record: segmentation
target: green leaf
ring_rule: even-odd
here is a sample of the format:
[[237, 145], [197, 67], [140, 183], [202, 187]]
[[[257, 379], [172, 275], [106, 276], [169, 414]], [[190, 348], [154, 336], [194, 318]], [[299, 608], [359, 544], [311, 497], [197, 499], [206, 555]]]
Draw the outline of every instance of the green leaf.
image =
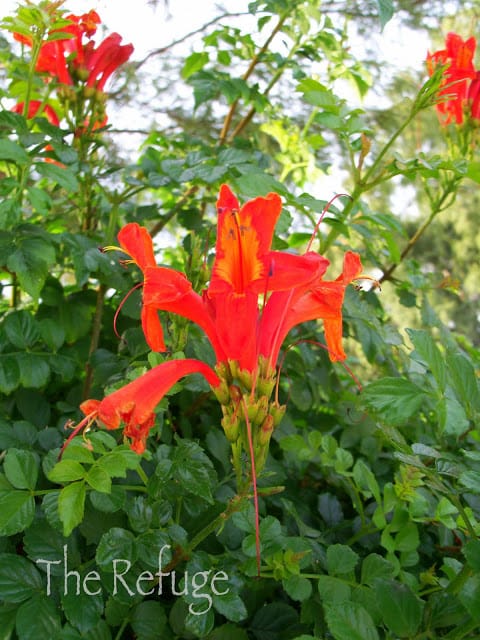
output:
[[82, 480], [66, 486], [60, 492], [58, 502], [58, 511], [60, 519], [63, 524], [63, 530], [66, 537], [70, 535], [73, 530], [83, 519], [86, 491], [85, 482]]
[[66, 459], [62, 459], [48, 472], [47, 476], [50, 481], [57, 483], [71, 482], [83, 479], [85, 476], [86, 472], [81, 463], [75, 460]]
[[308, 579], [297, 575], [292, 575], [282, 581], [284, 589], [290, 597], [294, 600], [301, 602], [308, 599], [312, 593], [312, 584]]
[[421, 330], [407, 329], [407, 332], [418, 354], [431, 371], [441, 391], [445, 390], [446, 378], [445, 356], [440, 351], [433, 338], [430, 333], [425, 330]]
[[447, 368], [455, 393], [460, 401], [466, 408], [469, 414], [476, 410], [480, 411], [480, 392], [479, 385], [472, 362], [463, 355], [459, 353], [447, 356]]
[[105, 533], [104, 533], [97, 547], [96, 554], [96, 562], [107, 571], [114, 571], [113, 561], [120, 558], [125, 561], [133, 563], [137, 558], [137, 550], [135, 538], [132, 532], [118, 527], [113, 527]]
[[470, 614], [474, 621], [480, 622], [480, 609], [479, 605], [480, 599], [480, 575], [477, 574], [470, 577], [463, 586], [458, 595], [460, 601]]
[[393, 580], [377, 579], [374, 584], [374, 588], [380, 610], [384, 621], [386, 625], [392, 633], [403, 638], [414, 637], [421, 623], [424, 604], [412, 591], [408, 586]]
[[365, 558], [362, 563], [361, 578], [361, 582], [372, 587], [376, 579], [381, 578], [385, 578], [387, 579], [392, 578], [395, 572], [395, 567], [388, 561], [381, 556], [375, 553], [372, 553]]
[[0, 535], [6, 536], [10, 536], [20, 532], [28, 528], [34, 519], [35, 511], [35, 502], [33, 497], [29, 492], [23, 491], [12, 491], [9, 493], [4, 493], [0, 494]]
[[13, 356], [6, 356], [0, 355], [0, 392], [7, 395], [16, 389], [20, 384], [20, 368], [17, 359]]
[[42, 594], [35, 594], [31, 599], [21, 605], [18, 610], [16, 621], [16, 628], [19, 640], [38, 640], [41, 638], [55, 638], [60, 631], [61, 627], [60, 619], [55, 602], [50, 598]]
[[36, 169], [38, 173], [56, 183], [70, 193], [74, 193], [78, 191], [78, 182], [73, 171], [68, 168], [55, 165], [51, 163], [41, 162], [36, 164]]
[[418, 411], [424, 401], [424, 394], [422, 390], [407, 379], [400, 378], [387, 377], [373, 382], [364, 387], [362, 397], [366, 405], [375, 412], [385, 421], [394, 425], [398, 425], [404, 422]]
[[76, 594], [76, 586], [73, 579], [66, 595], [62, 590], [62, 596], [61, 600], [63, 610], [68, 621], [83, 634], [94, 628], [100, 620], [104, 606], [102, 595], [95, 592], [102, 590], [99, 573], [93, 568], [92, 573], [88, 572], [80, 577], [80, 593]]
[[13, 141], [8, 139], [0, 139], [0, 160], [4, 160], [14, 162], [20, 165], [25, 165], [30, 162], [30, 158], [24, 149], [20, 145]]
[[193, 442], [188, 442], [182, 439], [175, 450], [172, 469], [172, 474], [175, 479], [186, 492], [198, 496], [202, 498], [213, 505], [212, 489], [213, 473], [213, 467], [211, 462], [198, 445]]
[[324, 575], [320, 575], [318, 579], [318, 591], [323, 602], [330, 604], [335, 604], [346, 601], [351, 600], [351, 589], [347, 582], [335, 577]]
[[112, 484], [110, 475], [108, 474], [106, 470], [97, 465], [93, 465], [89, 470], [85, 476], [86, 481], [94, 490], [105, 493], [110, 493]]
[[2, 600], [9, 603], [19, 603], [27, 600], [43, 589], [44, 585], [41, 575], [33, 563], [21, 556], [6, 553], [0, 554], [0, 591]]
[[159, 602], [151, 601], [145, 601], [140, 603], [135, 607], [130, 615], [131, 626], [138, 640], [157, 640], [163, 636], [167, 623], [167, 619], [165, 611]]
[[463, 548], [463, 552], [467, 560], [468, 565], [475, 571], [480, 573], [480, 540], [476, 539], [477, 540], [470, 540]]
[[55, 262], [55, 252], [51, 243], [39, 237], [25, 237], [20, 240], [18, 248], [7, 258], [7, 265], [8, 269], [16, 274], [21, 286], [34, 300], [38, 300], [42, 288], [49, 273], [49, 269]]
[[27, 349], [32, 347], [40, 338], [40, 333], [36, 322], [30, 313], [24, 310], [20, 310], [8, 314], [5, 318], [3, 325], [6, 335], [11, 344], [19, 349]]
[[329, 629], [335, 640], [379, 640], [378, 634], [370, 614], [360, 605], [354, 602], [347, 602], [349, 601], [333, 605], [325, 605], [325, 616]]
[[194, 52], [187, 57], [183, 67], [181, 73], [182, 78], [187, 79], [193, 74], [203, 69], [203, 67], [207, 64], [209, 60], [209, 56], [207, 52]]
[[341, 575], [349, 573], [353, 571], [358, 563], [359, 557], [350, 547], [340, 544], [336, 544], [334, 545], [330, 545], [327, 549], [326, 558], [328, 571], [330, 575]]
[[382, 30], [389, 21], [390, 21], [394, 14], [394, 9], [393, 0], [376, 0], [378, 7], [380, 20], [382, 28]]
[[[215, 595], [213, 598], [213, 605], [218, 612], [228, 620], [234, 622], [240, 622], [248, 617], [248, 613], [244, 603], [238, 594], [230, 590], [222, 595]], [[216, 590], [221, 593], [229, 588], [222, 580], [222, 585], [213, 583]]]
[[263, 640], [276, 640], [284, 634], [288, 637], [289, 630], [298, 624], [298, 615], [295, 609], [284, 603], [278, 602], [273, 602], [258, 609], [253, 618], [250, 627], [256, 638]]
[[34, 490], [37, 482], [39, 467], [38, 457], [32, 452], [18, 449], [10, 449], [6, 454], [4, 462], [4, 472], [9, 482], [17, 489], [27, 489]]
[[21, 353], [17, 356], [20, 367], [20, 380], [22, 385], [27, 388], [39, 388], [43, 387], [47, 384], [50, 374], [50, 368], [48, 362], [48, 356], [46, 357], [40, 353]]

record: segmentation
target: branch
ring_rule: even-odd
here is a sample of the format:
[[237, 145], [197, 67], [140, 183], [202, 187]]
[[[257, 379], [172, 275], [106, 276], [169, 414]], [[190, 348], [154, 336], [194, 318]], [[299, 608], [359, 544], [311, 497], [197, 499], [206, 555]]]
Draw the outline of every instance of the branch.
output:
[[251, 15], [247, 12], [240, 12], [230, 13], [226, 12], [216, 17], [199, 27], [189, 32], [183, 36], [162, 47], [149, 52], [143, 59], [135, 63], [134, 68], [136, 71], [153, 56], [160, 55], [166, 52], [176, 46], [186, 41], [192, 37], [204, 31], [213, 25], [225, 18], [242, 17], [240, 16]]

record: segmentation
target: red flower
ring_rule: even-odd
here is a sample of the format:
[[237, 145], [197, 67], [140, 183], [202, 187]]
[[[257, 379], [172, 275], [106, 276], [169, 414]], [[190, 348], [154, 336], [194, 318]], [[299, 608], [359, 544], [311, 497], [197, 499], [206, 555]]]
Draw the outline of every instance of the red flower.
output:
[[[47, 41], [41, 47], [36, 67], [37, 71], [47, 73], [57, 78], [58, 82], [67, 85], [73, 85], [80, 81], [86, 82], [86, 86], [103, 91], [106, 81], [118, 67], [128, 60], [133, 51], [133, 44], [121, 45], [121, 36], [116, 33], [110, 34], [97, 48], [91, 39], [100, 23], [100, 18], [95, 11], [91, 11], [80, 16], [70, 15], [66, 17], [72, 23], [61, 29], [61, 33], [68, 33], [69, 37]], [[19, 34], [15, 34], [16, 39], [31, 47], [32, 43], [31, 38]]]
[[437, 103], [436, 107], [442, 124], [446, 125], [451, 123], [462, 124], [465, 104], [468, 87], [468, 81], [475, 78], [475, 72], [473, 61], [476, 45], [475, 37], [471, 37], [464, 41], [458, 34], [450, 32], [446, 35], [445, 48], [427, 56], [427, 68], [431, 76], [438, 65], [449, 65], [445, 70], [442, 85], [446, 88], [440, 89], [439, 96], [448, 96], [448, 98]]
[[475, 77], [472, 81], [469, 88], [468, 95], [468, 100], [470, 108], [471, 117], [475, 119], [480, 119], [480, 71], [477, 71]]
[[[290, 329], [298, 323], [320, 318], [324, 320], [326, 341], [332, 361], [342, 360], [346, 357], [341, 345], [342, 329], [342, 305], [346, 286], [361, 274], [360, 258], [350, 251], [345, 257], [343, 274], [334, 281], [323, 281], [323, 277], [329, 262], [311, 251], [302, 256], [270, 250], [274, 228], [281, 211], [281, 199], [273, 193], [250, 200], [242, 208], [228, 186], [222, 185], [218, 201], [218, 221], [216, 251], [210, 284], [202, 296], [195, 292], [185, 275], [172, 269], [156, 266], [152, 240], [147, 230], [134, 223], [128, 224], [119, 233], [120, 246], [144, 273], [142, 325], [148, 343], [153, 350], [165, 351], [165, 345], [158, 311], [172, 312], [192, 320], [204, 330], [214, 349], [217, 361], [216, 372], [204, 363], [194, 360], [177, 360], [164, 363], [128, 385], [100, 401], [88, 401], [81, 406], [84, 413], [98, 419], [111, 429], [117, 428], [122, 420], [126, 423], [125, 435], [133, 439], [133, 447], [139, 452], [143, 451], [146, 434], [153, 424], [153, 409], [172, 385], [181, 377], [192, 372], [202, 373], [213, 388], [224, 406], [224, 426], [231, 441], [238, 437], [238, 393], [229, 386], [237, 374], [254, 385], [267, 383], [255, 401], [266, 395], [261, 401], [274, 412], [269, 416], [270, 434], [279, 413], [268, 404], [275, 376], [275, 367], [281, 345]], [[258, 443], [263, 457], [269, 441]], [[263, 313], [259, 307], [260, 295], [264, 306]], [[232, 410], [228, 408], [230, 401], [236, 404]]]
[[186, 359], [169, 361], [155, 367], [137, 379], [109, 395], [101, 401], [95, 400], [88, 400], [82, 403], [81, 408], [86, 416], [93, 415], [109, 429], [116, 429], [120, 426], [121, 422], [125, 422], [124, 435], [131, 439], [131, 448], [138, 453], [143, 453], [147, 436], [154, 424], [155, 418], [154, 410], [159, 401], [178, 380], [188, 374], [197, 373], [203, 374], [211, 386], [215, 387], [221, 382], [213, 370], [201, 361]]
[[[57, 114], [53, 108], [49, 104], [44, 104], [38, 100], [33, 100], [29, 101], [27, 117], [29, 119], [33, 118], [38, 115], [44, 115], [49, 122], [55, 126], [59, 126], [59, 119]], [[15, 105], [11, 110], [16, 113], [23, 114], [24, 108], [24, 102], [20, 102]]]

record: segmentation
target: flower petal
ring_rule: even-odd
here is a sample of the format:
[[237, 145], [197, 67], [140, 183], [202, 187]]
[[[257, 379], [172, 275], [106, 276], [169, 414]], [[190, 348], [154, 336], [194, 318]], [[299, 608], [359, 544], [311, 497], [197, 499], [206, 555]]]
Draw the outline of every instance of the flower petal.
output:
[[209, 311], [209, 305], [205, 303], [203, 298], [193, 290], [191, 284], [184, 274], [165, 267], [148, 267], [145, 271], [145, 281], [143, 291], [143, 302], [145, 306], [158, 310], [172, 312], [193, 321], [202, 328], [208, 337], [215, 351], [218, 360], [225, 360], [225, 356], [219, 342], [215, 325]]
[[124, 435], [131, 440], [131, 448], [138, 453], [142, 453], [145, 449], [146, 438], [155, 421], [154, 409], [167, 392], [180, 378], [193, 373], [201, 373], [212, 387], [220, 385], [220, 380], [214, 371], [206, 364], [198, 360], [185, 359], [168, 361], [157, 366], [135, 380], [107, 396], [102, 400], [86, 400], [80, 407], [85, 415], [96, 414], [96, 418], [108, 429], [116, 429], [120, 426], [121, 422], [125, 422]]
[[290, 330], [298, 324], [317, 319], [323, 319], [326, 341], [331, 361], [344, 360], [346, 356], [341, 344], [342, 338], [342, 308], [346, 286], [355, 278], [360, 275], [362, 268], [359, 255], [349, 251], [345, 254], [343, 273], [334, 281], [326, 281], [320, 280], [306, 289], [288, 292], [277, 292], [272, 294], [267, 303], [264, 313], [265, 319], [262, 323], [259, 352], [269, 359], [270, 363], [274, 366], [282, 343]]
[[271, 193], [264, 197], [259, 197], [246, 203], [242, 208], [238, 210], [238, 201], [227, 186], [223, 184], [218, 202], [218, 218], [216, 252], [209, 289], [209, 295], [231, 291], [243, 294], [253, 282], [265, 279], [268, 274], [268, 255], [273, 236], [274, 228], [280, 214], [282, 206], [280, 197], [275, 193]]
[[155, 266], [156, 264], [153, 249], [153, 242], [151, 237], [146, 228], [141, 226], [136, 223], [129, 223], [122, 228], [117, 235], [122, 248], [132, 259], [139, 267], [143, 271], [149, 266]]

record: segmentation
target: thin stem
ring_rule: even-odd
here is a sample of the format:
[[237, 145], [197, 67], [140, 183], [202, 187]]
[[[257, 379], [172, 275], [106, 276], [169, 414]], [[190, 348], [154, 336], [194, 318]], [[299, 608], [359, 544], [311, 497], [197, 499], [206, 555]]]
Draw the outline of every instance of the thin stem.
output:
[[187, 202], [189, 197], [195, 194], [199, 189], [199, 185], [194, 185], [189, 188], [170, 210], [165, 214], [162, 217], [152, 228], [149, 233], [153, 237], [159, 233], [175, 215], [182, 206]]
[[[249, 78], [262, 57], [269, 47], [273, 39], [283, 26], [288, 16], [288, 12], [279, 18], [279, 20], [262, 47], [254, 56], [250, 62], [249, 66], [241, 78], [245, 81]], [[237, 98], [232, 103], [224, 121], [220, 135], [219, 141], [221, 145], [225, 140], [228, 134], [236, 109], [238, 105], [239, 99]]]
[[85, 364], [86, 375], [84, 383], [82, 396], [84, 400], [88, 398], [91, 389], [93, 378], [93, 367], [91, 363], [91, 357], [98, 347], [101, 329], [104, 304], [104, 299], [107, 288], [105, 284], [100, 284], [97, 291], [96, 304], [91, 336], [87, 363]]
[[448, 197], [455, 193], [455, 188], [459, 181], [459, 178], [454, 178], [448, 182], [444, 191], [433, 207], [429, 216], [408, 241], [401, 253], [398, 261], [383, 271], [382, 275], [379, 279], [379, 283], [382, 283], [391, 279], [393, 273], [402, 262], [412, 249], [426, 230], [431, 224], [435, 218], [445, 207], [450, 205], [451, 203], [447, 201]]

